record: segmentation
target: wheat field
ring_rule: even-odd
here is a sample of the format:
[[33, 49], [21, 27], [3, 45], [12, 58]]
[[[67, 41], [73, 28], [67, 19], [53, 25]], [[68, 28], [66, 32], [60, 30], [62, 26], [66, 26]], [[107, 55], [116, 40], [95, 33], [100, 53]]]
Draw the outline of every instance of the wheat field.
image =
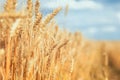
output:
[[6, 0], [6, 2], [4, 5], [4, 11], [0, 13], [0, 80], [120, 80], [120, 49], [119, 51], [120, 46], [120, 42], [104, 41], [97, 41], [85, 39], [80, 32], [78, 32], [72, 33], [66, 30], [59, 29], [59, 27], [55, 22], [53, 19], [59, 12], [62, 8], [56, 8], [53, 12], [49, 14], [45, 17], [44, 18], [40, 11], [39, 13], [40, 8], [40, 4], [39, 0], [38, 0], [34, 3], [33, 4], [32, 0], [27, 0], [27, 4], [25, 9], [20, 9], [22, 10], [18, 11], [16, 9], [17, 0]]

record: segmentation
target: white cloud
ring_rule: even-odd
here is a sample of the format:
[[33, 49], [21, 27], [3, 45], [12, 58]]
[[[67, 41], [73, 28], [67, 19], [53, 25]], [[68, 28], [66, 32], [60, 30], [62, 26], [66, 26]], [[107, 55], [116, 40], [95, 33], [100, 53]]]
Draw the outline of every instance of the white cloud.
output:
[[109, 32], [110, 33], [118, 31], [116, 30], [118, 29], [114, 26], [104, 26], [106, 27], [102, 28], [102, 31], [105, 32]]
[[76, 9], [74, 10], [78, 9], [76, 10], [83, 9], [89, 9], [96, 10], [103, 9], [103, 5], [94, 1], [90, 0], [83, 0], [78, 2], [74, 0], [50, 0], [52, 1], [48, 1], [48, 2], [44, 4], [44, 7], [51, 8], [55, 8], [60, 6], [65, 7], [67, 5], [69, 5], [70, 10], [71, 9]]
[[117, 14], [117, 18], [119, 19], [120, 22], [120, 12], [118, 12]]
[[87, 34], [89, 34], [92, 35], [90, 34], [95, 35], [97, 33], [101, 32], [108, 33], [113, 33], [117, 31], [117, 27], [113, 26], [105, 26], [100, 28], [94, 27], [90, 27], [84, 30], [83, 32]]
[[90, 27], [90, 28], [84, 30], [83, 33], [88, 34], [92, 34], [92, 35], [98, 32], [98, 29], [94, 27]]
[[89, 33], [93, 34], [97, 32], [97, 29], [95, 28], [89, 28], [88, 31]]

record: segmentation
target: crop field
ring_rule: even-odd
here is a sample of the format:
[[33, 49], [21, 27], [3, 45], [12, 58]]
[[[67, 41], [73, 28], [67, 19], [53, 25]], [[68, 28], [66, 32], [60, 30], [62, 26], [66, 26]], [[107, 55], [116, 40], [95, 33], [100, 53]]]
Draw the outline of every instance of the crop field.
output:
[[33, 4], [32, 0], [27, 0], [27, 4], [25, 9], [21, 9], [20, 11], [16, 10], [16, 6], [17, 2], [16, 0], [6, 0], [6, 2], [4, 5], [4, 11], [0, 13], [0, 80], [120, 80], [120, 42], [118, 41], [97, 41], [85, 39], [80, 32], [78, 32], [72, 33], [66, 30], [60, 29], [59, 30], [59, 25], [57, 25], [53, 19], [59, 12], [62, 8], [56, 8], [53, 12], [49, 14], [45, 17], [44, 18], [40, 11], [39, 13], [40, 8], [40, 4], [39, 0], [38, 0], [34, 3]]

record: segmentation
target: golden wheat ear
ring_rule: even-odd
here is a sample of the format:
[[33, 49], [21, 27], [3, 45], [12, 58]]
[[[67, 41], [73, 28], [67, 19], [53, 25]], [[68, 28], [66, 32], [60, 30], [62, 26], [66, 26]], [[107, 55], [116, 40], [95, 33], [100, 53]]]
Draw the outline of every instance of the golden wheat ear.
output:
[[39, 12], [40, 4], [39, 0], [36, 0], [35, 7], [35, 18], [36, 18], [34, 23], [33, 28], [38, 27], [40, 24], [42, 19], [42, 15], [40, 11]]
[[17, 27], [18, 27], [20, 20], [19, 18], [17, 21], [16, 19], [16, 21], [11, 28], [10, 33], [10, 37], [11, 37], [15, 36]]
[[36, 0], [35, 7], [35, 15], [37, 18], [38, 13], [39, 15], [40, 4], [39, 0]]
[[47, 15], [44, 21], [42, 22], [41, 27], [45, 27], [54, 17], [55, 16], [60, 12], [62, 8], [60, 7], [59, 7], [55, 9], [52, 13]]
[[27, 0], [27, 10], [28, 16], [30, 19], [33, 15], [33, 4], [32, 0]]
[[17, 0], [7, 0], [4, 6], [4, 11], [7, 12], [15, 11], [16, 10], [16, 6]]

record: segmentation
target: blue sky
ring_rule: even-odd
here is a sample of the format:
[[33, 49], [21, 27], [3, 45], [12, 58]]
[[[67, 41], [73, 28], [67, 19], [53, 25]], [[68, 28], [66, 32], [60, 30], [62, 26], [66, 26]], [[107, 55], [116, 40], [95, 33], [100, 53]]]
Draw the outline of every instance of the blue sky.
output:
[[[120, 0], [48, 0], [43, 0], [42, 3], [44, 3], [42, 9], [45, 9], [42, 11], [46, 13], [48, 12], [44, 10], [47, 9], [55, 9], [57, 7], [61, 6], [63, 7], [63, 11], [56, 17], [57, 21], [60, 26], [65, 28], [73, 32], [76, 31], [80, 31], [86, 37], [91, 39], [104, 40], [120, 40]], [[69, 5], [69, 11], [67, 16], [64, 16], [64, 8], [67, 6], [65, 5]]]
[[[64, 28], [72, 32], [78, 31], [82, 32], [82, 34], [86, 37], [91, 39], [104, 40], [120, 40], [120, 0], [40, 0], [41, 4], [41, 10], [44, 15], [46, 15], [52, 11], [54, 9], [60, 6], [64, 8], [63, 9], [55, 18], [57, 22], [60, 26], [62, 28]], [[27, 0], [19, 0], [18, 6], [22, 6], [22, 8], [25, 4], [25, 1]], [[70, 6], [69, 7], [69, 11], [67, 16], [64, 15], [66, 5]], [[0, 4], [4, 2], [6, 0], [1, 0]], [[34, 1], [36, 0], [32, 0]]]

